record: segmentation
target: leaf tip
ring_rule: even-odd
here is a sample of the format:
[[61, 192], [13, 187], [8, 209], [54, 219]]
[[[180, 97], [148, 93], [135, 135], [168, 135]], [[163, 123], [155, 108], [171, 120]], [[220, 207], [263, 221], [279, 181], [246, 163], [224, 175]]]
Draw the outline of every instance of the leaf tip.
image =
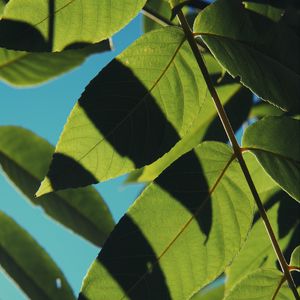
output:
[[35, 194], [35, 198], [37, 198], [49, 193], [53, 191], [51, 184], [48, 178], [46, 177], [41, 183], [40, 187], [39, 188]]

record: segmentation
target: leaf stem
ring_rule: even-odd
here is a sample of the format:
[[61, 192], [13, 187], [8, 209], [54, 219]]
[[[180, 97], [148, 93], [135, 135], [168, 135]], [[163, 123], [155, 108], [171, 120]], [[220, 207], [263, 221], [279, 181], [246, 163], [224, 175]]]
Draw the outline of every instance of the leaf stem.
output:
[[163, 26], [173, 26], [174, 24], [168, 19], [164, 17], [159, 14], [154, 10], [149, 7], [150, 6], [145, 5], [142, 11], [144, 15], [152, 20], [157, 23]]
[[[161, 15], [147, 5], [145, 5], [142, 11], [143, 14], [148, 18], [160, 25], [164, 27], [169, 26], [178, 26], [175, 24], [167, 18]], [[205, 51], [207, 51], [207, 47], [206, 46], [203, 42], [197, 41], [198, 47], [200, 47], [200, 50], [204, 52]]]
[[279, 283], [279, 284], [272, 298], [272, 300], [275, 300], [282, 286], [286, 280], [285, 276], [283, 276], [280, 282]]
[[269, 220], [261, 200], [254, 184], [238, 143], [233, 130], [231, 124], [218, 96], [211, 79], [203, 59], [198, 47], [192, 31], [184, 15], [180, 9], [177, 14], [177, 15], [196, 60], [201, 71], [209, 91], [216, 107], [217, 112], [230, 142], [232, 145], [235, 155], [238, 160], [247, 182], [255, 201], [273, 247], [276, 254], [285, 277], [288, 282], [296, 300], [300, 299], [293, 279], [290, 272], [289, 267], [280, 248]]

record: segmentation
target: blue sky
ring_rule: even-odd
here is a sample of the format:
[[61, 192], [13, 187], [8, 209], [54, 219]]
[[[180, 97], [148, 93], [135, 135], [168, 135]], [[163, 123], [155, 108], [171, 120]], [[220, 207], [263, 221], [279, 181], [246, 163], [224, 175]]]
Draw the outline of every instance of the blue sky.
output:
[[[115, 51], [92, 56], [80, 67], [58, 78], [40, 86], [28, 89], [17, 89], [0, 82], [0, 100], [1, 104], [0, 117], [0, 125], [18, 125], [33, 131], [53, 144], [56, 144], [68, 115], [84, 88], [95, 75], [114, 57], [141, 35], [142, 31], [142, 17], [139, 16], [113, 38]], [[79, 292], [82, 280], [89, 266], [100, 250], [83, 239], [67, 230], [44, 215], [41, 209], [33, 206], [14, 188], [0, 172], [0, 209], [12, 217], [32, 235], [46, 250], [60, 267], [69, 281], [76, 294]], [[96, 186], [108, 204], [116, 221], [120, 218], [141, 190], [141, 185], [123, 185], [124, 177], [107, 182], [101, 183]], [[27, 298], [4, 273], [0, 266], [0, 300], [22, 300]]]

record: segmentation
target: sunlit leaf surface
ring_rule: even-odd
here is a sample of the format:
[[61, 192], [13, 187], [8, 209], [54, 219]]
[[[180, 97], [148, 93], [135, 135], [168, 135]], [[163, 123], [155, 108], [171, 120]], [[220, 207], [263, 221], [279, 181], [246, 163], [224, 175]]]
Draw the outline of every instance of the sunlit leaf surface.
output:
[[34, 205], [38, 205], [42, 207], [48, 215], [80, 235], [97, 245], [101, 246], [111, 231], [114, 225], [112, 217], [104, 201], [97, 191], [91, 187], [73, 190], [68, 190], [56, 193], [52, 193], [43, 197], [36, 199], [34, 195], [40, 183], [48, 168], [54, 149], [48, 142], [29, 131], [20, 127], [8, 126], [2, 126], [0, 129], [0, 164], [3, 170], [11, 181], [21, 190]]
[[84, 281], [80, 299], [167, 299], [177, 300], [188, 299], [201, 288], [216, 278], [232, 260], [246, 237], [251, 224], [253, 211], [252, 200], [238, 164], [233, 158], [232, 150], [226, 145], [214, 142], [205, 142], [194, 150], [184, 155], [167, 169], [151, 184], [144, 191], [121, 220], [107, 241], [99, 255], [91, 267]]

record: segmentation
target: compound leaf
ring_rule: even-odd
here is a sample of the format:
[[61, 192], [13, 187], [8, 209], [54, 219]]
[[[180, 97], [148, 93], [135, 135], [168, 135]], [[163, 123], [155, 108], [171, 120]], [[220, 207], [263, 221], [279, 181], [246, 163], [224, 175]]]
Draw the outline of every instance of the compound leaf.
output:
[[[57, 146], [48, 174], [37, 194], [41, 195], [51, 191], [65, 188], [82, 186], [116, 177], [147, 165], [155, 161], [168, 151], [183, 137], [191, 131], [198, 118], [207, 95], [207, 88], [183, 33], [179, 28], [167, 27], [162, 29], [149, 32], [135, 42], [98, 74], [94, 80], [90, 83], [71, 113]], [[81, 165], [81, 173], [72, 167]]]
[[79, 299], [154, 299], [177, 300], [188, 299], [202, 287], [218, 277], [232, 260], [241, 246], [246, 237], [252, 221], [253, 203], [239, 166], [233, 155], [231, 148], [225, 144], [214, 142], [204, 142], [193, 151], [186, 154], [175, 162], [147, 187], [115, 228], [85, 278]]
[[300, 113], [300, 61], [297, 56], [300, 51], [300, 41], [298, 36], [294, 32], [283, 25], [275, 22], [263, 16], [246, 9], [243, 5], [240, 0], [218, 0], [210, 5], [199, 14], [194, 24], [194, 31], [198, 33], [224, 68], [234, 77], [239, 76], [242, 83], [249, 88], [261, 98], [285, 110], [296, 113]]

